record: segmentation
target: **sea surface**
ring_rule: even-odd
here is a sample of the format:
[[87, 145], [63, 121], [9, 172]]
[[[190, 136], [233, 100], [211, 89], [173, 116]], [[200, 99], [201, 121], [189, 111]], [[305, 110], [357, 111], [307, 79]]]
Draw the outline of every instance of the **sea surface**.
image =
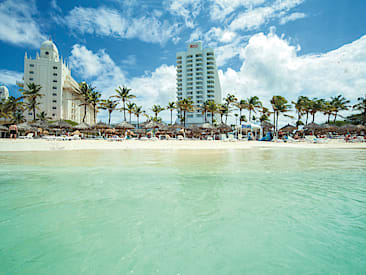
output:
[[32, 152], [0, 153], [0, 274], [254, 274], [366, 274], [366, 150], [342, 149], [273, 149], [257, 148], [248, 150], [161, 150], [80, 151]]

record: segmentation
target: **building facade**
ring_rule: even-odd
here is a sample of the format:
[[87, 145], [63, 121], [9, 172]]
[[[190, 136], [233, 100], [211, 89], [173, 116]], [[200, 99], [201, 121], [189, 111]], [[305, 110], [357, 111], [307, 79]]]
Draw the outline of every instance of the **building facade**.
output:
[[[24, 83], [20, 83], [26, 88], [28, 83], [34, 83], [41, 86], [40, 92], [43, 96], [38, 99], [40, 103], [37, 113], [44, 111], [53, 120], [70, 120], [78, 123], [82, 122], [84, 114], [84, 106], [80, 105], [84, 102], [78, 91], [78, 83], [72, 78], [70, 69], [60, 57], [56, 45], [50, 40], [42, 43], [40, 50], [35, 59], [28, 58], [26, 52], [24, 59]], [[92, 106], [88, 104], [86, 115], [85, 122], [89, 124], [94, 124]], [[24, 117], [28, 120], [33, 120], [33, 115], [32, 111], [27, 110]]]
[[6, 86], [0, 86], [0, 101], [3, 100], [7, 100], [9, 96], [9, 92]]
[[[199, 109], [205, 101], [210, 100], [215, 101], [215, 103], [220, 104], [222, 96], [220, 82], [217, 70], [214, 52], [211, 48], [202, 49], [202, 42], [196, 42], [188, 45], [187, 51], [183, 52], [179, 52], [176, 54], [177, 66], [177, 99], [178, 101], [186, 98], [191, 100], [196, 110], [194, 112], [186, 114], [187, 124], [197, 124], [204, 123], [204, 116]], [[210, 114], [207, 114], [207, 120], [211, 121]], [[178, 114], [180, 116], [179, 111]]]

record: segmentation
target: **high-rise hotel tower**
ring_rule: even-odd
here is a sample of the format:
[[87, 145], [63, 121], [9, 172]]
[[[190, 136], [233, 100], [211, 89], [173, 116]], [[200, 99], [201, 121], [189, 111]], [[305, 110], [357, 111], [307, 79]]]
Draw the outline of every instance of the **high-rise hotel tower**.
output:
[[[200, 107], [206, 100], [212, 100], [217, 103], [221, 103], [221, 88], [218, 74], [216, 64], [214, 52], [211, 48], [202, 49], [202, 42], [196, 42], [188, 45], [187, 52], [179, 52], [176, 54], [177, 62], [177, 99], [178, 101], [186, 98], [191, 100], [196, 109]], [[197, 110], [195, 112], [187, 114], [187, 124], [197, 124], [204, 123], [204, 116], [201, 111]], [[211, 121], [210, 114], [207, 114], [207, 120]]]

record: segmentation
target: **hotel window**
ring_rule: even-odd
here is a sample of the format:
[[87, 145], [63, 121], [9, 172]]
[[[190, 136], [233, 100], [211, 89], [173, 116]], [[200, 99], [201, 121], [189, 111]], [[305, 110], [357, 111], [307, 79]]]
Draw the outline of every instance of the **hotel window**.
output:
[[57, 80], [53, 80], [54, 83], [57, 83]]
[[53, 73], [53, 76], [57, 76], [57, 73]]
[[34, 74], [34, 71], [31, 71], [28, 73], [33, 74]]
[[54, 66], [53, 69], [57, 69], [57, 66]]
[[53, 112], [52, 116], [56, 116], [55, 112], [54, 114]]
[[29, 78], [30, 82], [31, 81], [35, 80], [33, 78]]
[[51, 108], [54, 110], [56, 110], [58, 108], [54, 106], [54, 107]]
[[55, 90], [58, 88], [55, 86], [51, 87]]
[[28, 115], [32, 115], [32, 112], [29, 112]]
[[57, 100], [54, 100], [51, 102], [56, 103], [57, 103]]
[[34, 64], [31, 64], [28, 66], [33, 67], [34, 67]]
[[57, 96], [57, 94], [55, 93], [51, 94], [54, 96]]

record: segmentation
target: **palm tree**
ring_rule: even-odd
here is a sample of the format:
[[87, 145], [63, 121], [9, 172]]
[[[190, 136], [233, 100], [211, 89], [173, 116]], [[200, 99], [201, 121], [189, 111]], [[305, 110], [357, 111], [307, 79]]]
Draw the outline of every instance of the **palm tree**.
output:
[[94, 124], [96, 124], [96, 117], [97, 107], [100, 101], [101, 93], [92, 90], [90, 93], [90, 97], [89, 100], [93, 107], [93, 114], [94, 120]]
[[39, 93], [42, 88], [41, 86], [34, 83], [28, 83], [27, 85], [27, 89], [20, 89], [23, 91], [22, 93], [24, 97], [28, 102], [27, 103], [28, 110], [32, 110], [33, 114], [33, 119], [35, 122], [36, 118], [36, 109], [38, 109], [39, 102], [37, 102], [39, 98], [43, 97], [44, 95]]
[[297, 122], [297, 126], [299, 125], [301, 118], [302, 115], [306, 113], [306, 105], [308, 101], [308, 98], [304, 96], [299, 96], [296, 102], [294, 101], [292, 101], [292, 105], [293, 103], [296, 110], [298, 117]]
[[356, 100], [360, 101], [354, 105], [353, 104], [353, 109], [361, 112], [360, 116], [362, 117], [361, 121], [366, 125], [366, 97], [360, 97]]
[[253, 97], [248, 98], [247, 102], [248, 104], [247, 108], [249, 112], [249, 122], [251, 119], [251, 112], [254, 111], [252, 112], [256, 113], [256, 109], [261, 107], [262, 105], [262, 103], [257, 96], [253, 96]]
[[241, 100], [234, 105], [239, 109], [239, 123], [240, 125], [242, 121], [241, 117], [242, 119], [242, 111], [243, 109], [247, 109], [248, 107], [248, 102], [245, 100], [243, 99]]
[[326, 101], [323, 99], [319, 99], [315, 98], [310, 101], [310, 113], [312, 116], [312, 123], [314, 123], [315, 119], [315, 114], [318, 112], [322, 111], [324, 107], [324, 102]]
[[91, 102], [90, 101], [90, 96], [93, 91], [94, 91], [95, 87], [93, 87], [85, 82], [80, 82], [79, 85], [78, 91], [80, 94], [82, 98], [83, 102], [78, 106], [84, 106], [84, 113], [82, 122], [85, 122], [85, 120], [87, 112], [87, 106], [89, 106]]
[[183, 114], [183, 118], [182, 116], [181, 119], [183, 122], [184, 128], [186, 124], [186, 116], [187, 112], [193, 112], [194, 108], [193, 106], [193, 102], [189, 99], [188, 99], [185, 98], [179, 101], [178, 101], [177, 105], [179, 109]]
[[259, 113], [260, 111], [260, 117], [259, 119], [261, 123], [261, 127], [263, 124], [263, 122], [269, 121], [269, 117], [271, 113], [269, 109], [263, 106], [261, 106]]
[[207, 123], [207, 115], [209, 103], [209, 100], [206, 100], [201, 106], [200, 108], [202, 116], [203, 114], [204, 116], [204, 122]]
[[152, 110], [155, 115], [155, 119], [157, 119], [159, 113], [163, 111], [164, 110], [166, 109], [164, 108], [159, 105], [153, 105]]
[[335, 108], [331, 103], [330, 101], [325, 101], [323, 105], [323, 106], [322, 110], [323, 114], [327, 116], [327, 123], [330, 123], [330, 116], [334, 114], [335, 110]]
[[25, 122], [26, 121], [24, 115], [23, 116], [23, 111], [19, 110], [15, 112], [12, 118], [12, 122], [16, 124]]
[[350, 106], [346, 105], [350, 103], [350, 100], [348, 100], [344, 97], [341, 95], [339, 95], [335, 97], [331, 97], [331, 101], [330, 103], [334, 108], [334, 122], [335, 124], [336, 120], [339, 110], [340, 111], [348, 110]]
[[142, 106], [139, 106], [135, 105], [134, 112], [135, 115], [137, 119], [137, 128], [139, 128], [139, 118], [141, 114], [143, 114]]
[[41, 121], [42, 122], [46, 122], [52, 118], [50, 117], [48, 117], [46, 112], [42, 111], [41, 113], [37, 114], [37, 120]]
[[218, 107], [216, 103], [212, 100], [210, 100], [207, 108], [208, 111], [211, 115], [211, 124], [215, 123], [214, 122], [214, 115], [217, 111]]
[[223, 123], [223, 116], [226, 115], [226, 118], [229, 112], [229, 108], [227, 104], [219, 104], [217, 110], [217, 111], [220, 116], [220, 123]]
[[0, 118], [9, 118], [11, 117], [11, 113], [9, 109], [9, 107], [6, 100], [4, 99], [3, 98], [0, 102]]
[[135, 103], [129, 102], [127, 102], [127, 108], [126, 108], [129, 114], [129, 122], [131, 125], [131, 117], [134, 112], [135, 107]]
[[230, 107], [233, 103], [237, 102], [237, 98], [232, 94], [228, 94], [224, 100], [225, 100], [225, 104], [227, 107], [227, 111], [225, 112], [226, 120], [225, 118], [225, 123], [227, 123], [227, 119], [229, 114], [231, 110]]
[[172, 126], [172, 114], [173, 112], [176, 108], [176, 102], [172, 101], [174, 102], [169, 102], [167, 108], [170, 112], [171, 119], [171, 123], [170, 123]]
[[131, 89], [130, 89], [125, 86], [121, 87], [119, 85], [118, 89], [114, 90], [116, 91], [117, 95], [112, 96], [115, 97], [122, 101], [122, 105], [123, 105], [122, 109], [124, 114], [124, 121], [126, 121], [125, 107], [125, 103], [136, 97], [135, 95], [131, 94], [130, 93]]
[[117, 100], [112, 100], [110, 97], [109, 99], [103, 100], [101, 100], [99, 107], [100, 108], [104, 110], [108, 110], [108, 125], [110, 125], [111, 115], [113, 111], [115, 111], [118, 105]]
[[[285, 98], [281, 96], [273, 96], [270, 102], [272, 106], [274, 115], [274, 121], [276, 136], [278, 136], [278, 122], [280, 114], [283, 113], [289, 112], [291, 110], [291, 106]], [[286, 115], [284, 116], [290, 116], [288, 115], [284, 114]]]

